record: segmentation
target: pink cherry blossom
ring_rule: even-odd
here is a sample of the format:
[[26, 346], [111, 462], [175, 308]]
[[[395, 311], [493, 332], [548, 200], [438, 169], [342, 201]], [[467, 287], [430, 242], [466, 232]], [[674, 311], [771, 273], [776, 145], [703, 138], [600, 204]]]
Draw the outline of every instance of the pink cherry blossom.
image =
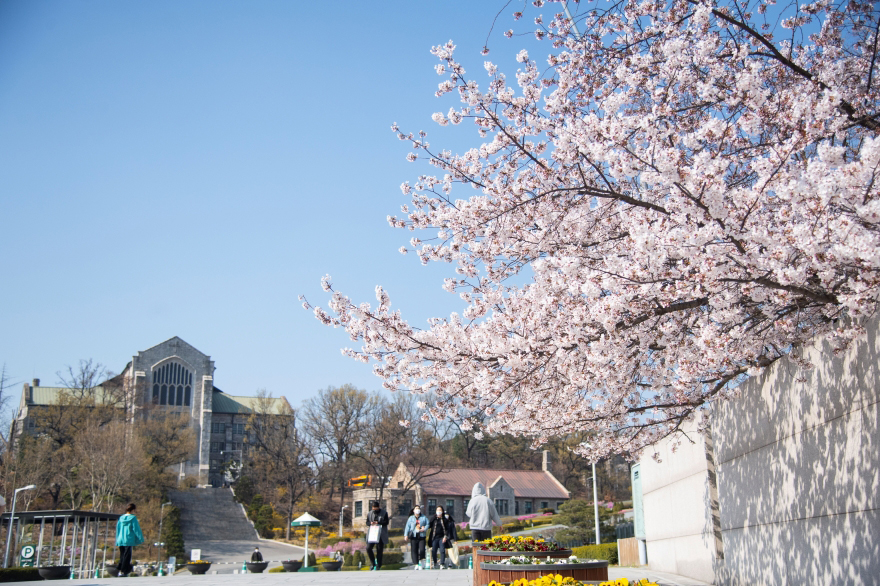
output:
[[522, 50], [514, 85], [489, 62], [490, 84], [482, 90], [455, 59], [453, 42], [433, 49], [444, 75], [438, 96], [457, 90], [461, 105], [434, 118], [441, 125], [466, 118], [474, 122], [479, 139], [463, 154], [432, 150], [426, 139], [392, 129], [438, 171], [402, 188], [412, 201], [402, 217], [388, 217], [391, 226], [432, 234], [418, 239], [420, 261], [451, 263], [455, 272], [442, 285], [466, 304], [461, 313], [431, 320], [427, 329], [417, 329], [392, 308], [386, 291], [377, 288], [378, 306], [356, 304], [323, 281], [332, 294], [327, 311], [314, 307], [315, 316], [325, 324], [343, 328], [360, 347], [343, 352], [373, 365], [385, 388], [437, 396], [425, 413], [442, 417], [468, 412], [485, 414], [480, 432], [504, 432], [533, 437], [536, 446], [554, 436], [586, 430], [593, 438], [578, 451], [592, 460], [613, 453], [637, 454], [641, 448], [669, 434], [712, 402], [734, 396], [738, 384], [786, 356], [807, 367], [803, 347], [825, 338], [839, 351], [863, 334], [862, 321], [876, 312], [880, 290], [880, 136], [877, 52], [878, 12], [871, 2], [849, 2], [844, 10], [826, 0], [787, 9], [763, 2], [646, 1], [640, 2], [580, 2], [572, 23], [561, 9], [534, 33], [548, 41], [548, 58], [533, 60]]

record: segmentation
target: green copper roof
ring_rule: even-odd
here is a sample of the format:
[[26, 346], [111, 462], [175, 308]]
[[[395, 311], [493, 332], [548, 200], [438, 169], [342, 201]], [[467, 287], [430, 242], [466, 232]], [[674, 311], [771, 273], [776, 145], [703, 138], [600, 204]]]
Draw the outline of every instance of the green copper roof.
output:
[[[234, 396], [215, 389], [212, 396], [213, 406], [212, 412], [223, 413], [252, 413], [258, 406], [258, 398], [247, 396]], [[31, 387], [33, 398], [31, 405], [55, 405], [59, 403], [59, 397], [66, 392], [74, 392], [69, 389], [62, 387]], [[271, 405], [271, 413], [278, 414], [282, 413], [289, 404], [284, 397], [270, 399]], [[96, 401], [102, 404], [106, 391], [103, 387], [99, 386], [94, 388]]]
[[[212, 411], [216, 413], [252, 413], [258, 406], [258, 397], [234, 396], [215, 390], [212, 399]], [[271, 412], [275, 414], [282, 413], [287, 405], [286, 399], [282, 397], [270, 399], [271, 403]]]
[[[64, 393], [70, 393], [71, 398], [76, 391], [63, 387], [41, 387], [31, 387], [33, 398], [31, 404], [36, 405], [53, 405], [58, 404], [60, 396]], [[98, 403], [102, 403], [105, 395], [105, 389], [100, 386], [93, 388], [95, 398]]]

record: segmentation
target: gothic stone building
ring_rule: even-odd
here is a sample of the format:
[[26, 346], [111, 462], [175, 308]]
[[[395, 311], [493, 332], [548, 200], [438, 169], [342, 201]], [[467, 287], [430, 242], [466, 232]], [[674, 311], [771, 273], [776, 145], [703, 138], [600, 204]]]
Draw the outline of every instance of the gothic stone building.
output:
[[[230, 459], [240, 461], [246, 448], [246, 423], [255, 406], [255, 397], [229, 395], [214, 386], [214, 363], [211, 358], [178, 337], [173, 338], [136, 354], [119, 375], [105, 382], [94, 391], [98, 400], [105, 395], [106, 387], [123, 385], [132, 390], [133, 399], [129, 419], [133, 420], [140, 415], [179, 413], [188, 416], [198, 438], [196, 451], [189, 460], [179, 465], [179, 476], [197, 476], [200, 485], [218, 486], [224, 482], [224, 463]], [[25, 383], [12, 434], [38, 431], [33, 416], [41, 406], [56, 404], [63, 388], [41, 386], [38, 378], [31, 384]], [[273, 399], [272, 411], [277, 412], [289, 405], [284, 397]]]

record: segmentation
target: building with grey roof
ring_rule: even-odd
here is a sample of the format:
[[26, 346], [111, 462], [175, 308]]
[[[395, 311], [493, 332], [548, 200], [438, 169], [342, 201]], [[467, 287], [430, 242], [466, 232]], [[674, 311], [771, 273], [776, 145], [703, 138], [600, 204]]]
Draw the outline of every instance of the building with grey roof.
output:
[[[211, 358], [178, 337], [174, 337], [133, 356], [121, 373], [89, 391], [96, 402], [111, 404], [128, 411], [127, 419], [132, 422], [138, 417], [163, 416], [169, 413], [177, 413], [188, 417], [197, 437], [197, 449], [190, 459], [179, 464], [178, 473], [181, 477], [195, 476], [200, 485], [220, 486], [225, 480], [224, 474], [229, 461], [240, 461], [247, 448], [247, 422], [255, 407], [255, 397], [229, 395], [214, 386], [214, 363]], [[13, 438], [22, 433], [39, 433], [35, 416], [42, 406], [58, 405], [72, 391], [66, 388], [41, 386], [38, 378], [31, 383], [24, 383], [20, 404], [13, 425]], [[278, 412], [290, 406], [285, 397], [272, 399], [271, 409]]]

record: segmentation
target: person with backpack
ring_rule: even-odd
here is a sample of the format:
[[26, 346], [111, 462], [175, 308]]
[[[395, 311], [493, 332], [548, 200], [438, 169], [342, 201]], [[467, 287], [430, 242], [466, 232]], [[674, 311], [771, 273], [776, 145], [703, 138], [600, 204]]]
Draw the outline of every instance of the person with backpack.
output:
[[411, 558], [412, 562], [415, 566], [415, 570], [419, 570], [423, 569], [421, 563], [426, 557], [426, 550], [425, 543], [429, 522], [426, 516], [422, 513], [420, 505], [416, 505], [407, 521], [404, 532], [404, 539], [410, 544]]
[[131, 503], [125, 508], [125, 513], [118, 519], [116, 530], [116, 544], [119, 548], [120, 560], [118, 565], [119, 575], [126, 578], [133, 569], [132, 558], [132, 553], [133, 547], [141, 544], [145, 541], [137, 518], [134, 513], [136, 509], [135, 503]]

